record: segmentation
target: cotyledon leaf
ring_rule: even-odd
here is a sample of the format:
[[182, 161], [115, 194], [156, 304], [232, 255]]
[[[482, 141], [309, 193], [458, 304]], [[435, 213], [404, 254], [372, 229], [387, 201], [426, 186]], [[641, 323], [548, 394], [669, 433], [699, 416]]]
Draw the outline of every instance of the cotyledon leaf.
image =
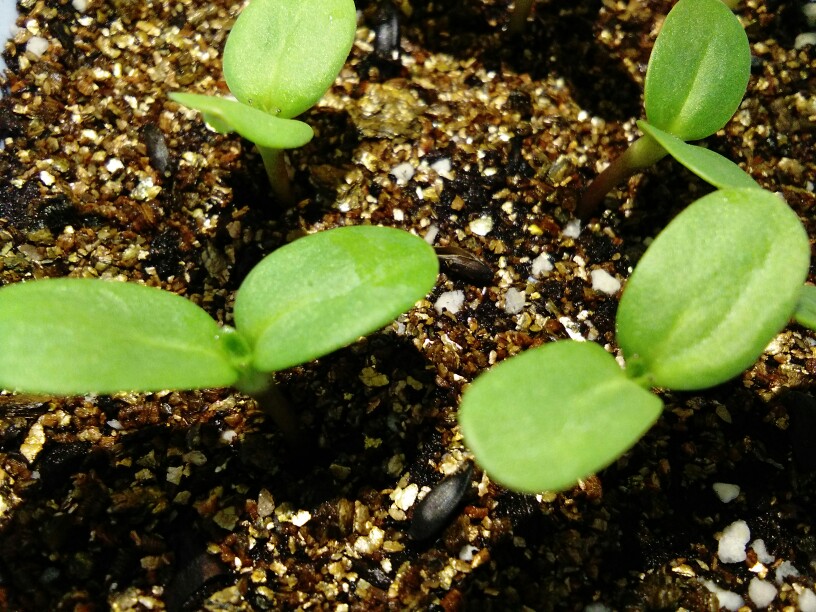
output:
[[644, 85], [644, 100], [647, 119], [650, 124], [685, 141], [702, 139], [717, 131], [733, 116], [745, 93], [750, 73], [750, 49], [747, 36], [739, 21], [721, 0], [679, 0], [666, 17], [651, 54]]
[[598, 345], [590, 342], [560, 341], [529, 350], [500, 363], [478, 377], [464, 392], [458, 416], [465, 443], [491, 478], [514, 490], [533, 493], [548, 490], [562, 490], [612, 463], [641, 437], [661, 414], [662, 404], [659, 398], [628, 378], [612, 356]]
[[710, 184], [720, 189], [733, 188], [760, 188], [756, 181], [736, 164], [730, 160], [715, 152], [699, 146], [689, 144], [643, 121], [636, 122], [641, 130], [656, 140], [674, 158], [695, 174]]
[[5, 286], [0, 291], [0, 387], [13, 390], [64, 395], [129, 391], [149, 391], [231, 386], [239, 375], [221, 344], [222, 329], [204, 310], [178, 295], [138, 284], [92, 279], [63, 278], [33, 281]]
[[271, 114], [285, 118], [295, 117], [314, 105], [332, 84], [343, 66], [352, 46], [356, 30], [356, 9], [353, 0], [252, 0], [240, 14], [226, 42], [223, 59], [223, 71], [230, 91], [242, 102]]
[[682, 390], [701, 389], [725, 382], [750, 366], [793, 315], [809, 268], [810, 256], [809, 239], [799, 218], [781, 198], [762, 189], [729, 189], [714, 192], [696, 201], [679, 214], [654, 240], [636, 266], [622, 295], [617, 314], [617, 337], [631, 374], [653, 386]]
[[297, 120], [276, 117], [235, 100], [213, 96], [179, 92], [169, 93], [170, 98], [183, 105], [201, 112], [205, 121], [214, 129], [221, 133], [235, 132], [259, 146], [274, 149], [285, 149], [301, 147], [313, 138], [314, 132], [308, 124]]
[[332, 229], [303, 237], [273, 252], [252, 270], [238, 290], [234, 310], [236, 328], [251, 343], [254, 353], [254, 368], [260, 371], [275, 371], [312, 360], [344, 346], [382, 327], [410, 308], [430, 291], [436, 280], [439, 262], [433, 250], [423, 239], [402, 230], [373, 226], [357, 226]]

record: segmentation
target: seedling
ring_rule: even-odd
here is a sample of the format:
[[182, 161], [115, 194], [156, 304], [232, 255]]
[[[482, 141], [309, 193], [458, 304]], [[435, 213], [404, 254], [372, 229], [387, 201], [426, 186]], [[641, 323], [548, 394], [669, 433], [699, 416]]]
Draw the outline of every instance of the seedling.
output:
[[269, 254], [248, 274], [235, 295], [233, 327], [218, 325], [202, 308], [177, 295], [144, 285], [88, 279], [61, 278], [21, 283], [0, 288], [0, 389], [63, 395], [225, 387], [231, 386], [270, 403], [281, 426], [293, 433], [273, 384], [271, 373], [323, 356], [387, 324], [430, 291], [436, 280], [438, 264], [434, 251], [423, 239], [398, 229], [368, 226], [333, 229], [301, 238]]
[[293, 196], [282, 150], [301, 146], [312, 140], [313, 132], [309, 125], [293, 119], [314, 105], [332, 84], [343, 66], [352, 46], [356, 29], [356, 10], [353, 0], [252, 0], [238, 17], [225, 45], [223, 63], [225, 80], [236, 100], [189, 93], [170, 93], [170, 99], [201, 112], [206, 122], [220, 133], [235, 132], [255, 143], [261, 155], [274, 192], [280, 200], [291, 204]]
[[588, 218], [601, 203], [606, 193], [623, 180], [655, 163], [668, 154], [704, 180], [719, 188], [743, 188], [758, 187], [755, 181], [733, 162], [712, 151], [686, 142], [705, 138], [723, 127], [736, 111], [745, 93], [750, 73], [750, 49], [747, 37], [739, 21], [721, 0], [679, 0], [667, 16], [651, 53], [645, 80], [644, 103], [647, 121], [637, 121], [644, 134], [606, 168], [589, 186], [583, 195], [575, 214], [581, 218]]
[[529, 492], [563, 489], [612, 463], [637, 441], [659, 417], [663, 402], [648, 390], [655, 387], [688, 391], [710, 387], [731, 379], [753, 363], [776, 334], [785, 326], [798, 306], [810, 261], [809, 239], [798, 217], [780, 198], [766, 191], [753, 188], [720, 190], [701, 198], [679, 214], [651, 244], [632, 273], [622, 296], [617, 315], [617, 339], [627, 367], [623, 370], [605, 349], [591, 342], [561, 341], [538, 347], [501, 363], [474, 381], [462, 398], [459, 419], [465, 441], [490, 477], [512, 489]]

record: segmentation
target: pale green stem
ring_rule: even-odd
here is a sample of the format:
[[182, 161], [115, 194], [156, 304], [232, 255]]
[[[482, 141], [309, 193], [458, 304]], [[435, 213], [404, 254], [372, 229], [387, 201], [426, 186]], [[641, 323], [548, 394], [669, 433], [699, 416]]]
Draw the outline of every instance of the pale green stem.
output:
[[586, 220], [599, 207], [607, 193], [618, 184], [638, 172], [652, 165], [667, 155], [667, 151], [649, 135], [644, 135], [630, 145], [622, 155], [612, 161], [609, 166], [594, 179], [583, 194], [576, 209], [576, 216], [580, 219]]
[[295, 413], [289, 402], [279, 390], [273, 379], [273, 374], [257, 372], [253, 369], [244, 373], [235, 385], [238, 390], [253, 398], [256, 402], [259, 408], [269, 415], [283, 434], [290, 447], [294, 449], [301, 448], [302, 438]]
[[267, 414], [273, 419], [277, 426], [282, 432], [292, 448], [302, 448], [302, 438], [300, 429], [292, 406], [279, 390], [276, 384], [272, 384], [262, 393], [253, 395], [259, 406]]
[[261, 155], [272, 190], [274, 195], [283, 206], [292, 207], [295, 203], [295, 199], [286, 164], [285, 151], [282, 149], [275, 149], [264, 147], [257, 145], [257, 148]]
[[508, 28], [508, 32], [512, 34], [518, 34], [523, 31], [527, 20], [530, 14], [534, 0], [516, 0], [514, 6]]

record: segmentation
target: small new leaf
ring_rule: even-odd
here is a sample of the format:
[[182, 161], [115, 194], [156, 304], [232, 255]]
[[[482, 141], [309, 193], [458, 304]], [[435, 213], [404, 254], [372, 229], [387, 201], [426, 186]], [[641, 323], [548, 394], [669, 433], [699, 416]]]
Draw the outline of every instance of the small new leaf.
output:
[[491, 478], [515, 491], [534, 492], [565, 489], [613, 462], [639, 439], [657, 419], [663, 409], [660, 399], [628, 378], [611, 355], [597, 344], [561, 341], [532, 349], [499, 364], [477, 378], [466, 391], [461, 401], [459, 420], [465, 442]]
[[751, 365], [775, 335], [785, 326], [795, 309], [809, 268], [810, 254], [809, 239], [797, 215], [776, 195], [760, 189], [728, 189], [714, 192], [696, 201], [681, 213], [659, 234], [638, 263], [622, 295], [617, 315], [617, 337], [631, 374], [648, 385], [681, 390], [701, 389], [725, 382]]

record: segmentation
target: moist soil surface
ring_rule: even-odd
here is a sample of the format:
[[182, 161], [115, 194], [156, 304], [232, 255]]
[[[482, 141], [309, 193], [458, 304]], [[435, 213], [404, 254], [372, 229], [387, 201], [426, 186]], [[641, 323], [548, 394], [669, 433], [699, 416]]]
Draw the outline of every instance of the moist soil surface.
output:
[[[593, 290], [590, 271], [602, 269], [623, 284], [648, 243], [678, 211], [711, 189], [668, 158], [609, 194], [602, 211], [578, 229], [571, 213], [588, 182], [636, 136], [645, 66], [670, 1], [538, 1], [522, 35], [507, 34], [507, 1], [359, 3], [358, 39], [333, 88], [302, 118], [316, 129], [313, 142], [289, 153], [298, 205], [285, 209], [272, 199], [260, 158], [250, 142], [209, 130], [198, 115], [166, 98], [172, 90], [227, 94], [218, 58], [241, 3], [222, 0], [163, 2], [21, 0], [20, 29], [5, 53], [10, 68], [0, 108], [0, 275], [3, 284], [55, 276], [94, 277], [144, 283], [186, 296], [223, 323], [231, 323], [233, 293], [252, 266], [274, 249], [304, 234], [344, 225], [373, 224], [397, 226], [474, 255], [486, 267], [444, 267], [434, 292], [391, 326], [321, 360], [280, 373], [279, 386], [295, 407], [306, 443], [293, 449], [255, 402], [228, 389], [69, 398], [0, 394], [0, 608], [11, 610], [429, 610], [670, 609], [709, 610], [751, 602], [762, 587], [775, 589], [771, 609], [815, 606], [816, 538], [813, 534], [816, 335], [793, 324], [776, 338], [755, 366], [735, 380], [703, 393], [664, 393], [665, 413], [641, 441], [612, 466], [563, 493], [516, 494], [490, 481], [466, 449], [456, 424], [462, 389], [488, 366], [535, 345], [570, 337], [596, 341], [614, 353], [614, 316], [619, 295]], [[814, 47], [795, 42], [808, 28], [801, 2], [747, 0], [736, 8], [753, 48], [752, 74], [746, 98], [732, 121], [704, 144], [742, 165], [764, 188], [782, 193], [814, 236], [816, 113]], [[446, 503], [451, 517], [415, 518], [418, 500], [445, 477], [463, 472], [464, 496]], [[751, 530], [746, 561], [723, 564], [717, 556], [718, 534], [739, 519]], [[456, 290], [465, 298], [458, 312], [437, 309], [439, 297]], [[740, 495], [726, 504], [713, 492], [714, 483], [737, 484]], [[532, 263], [544, 253], [554, 267], [535, 276]]]

